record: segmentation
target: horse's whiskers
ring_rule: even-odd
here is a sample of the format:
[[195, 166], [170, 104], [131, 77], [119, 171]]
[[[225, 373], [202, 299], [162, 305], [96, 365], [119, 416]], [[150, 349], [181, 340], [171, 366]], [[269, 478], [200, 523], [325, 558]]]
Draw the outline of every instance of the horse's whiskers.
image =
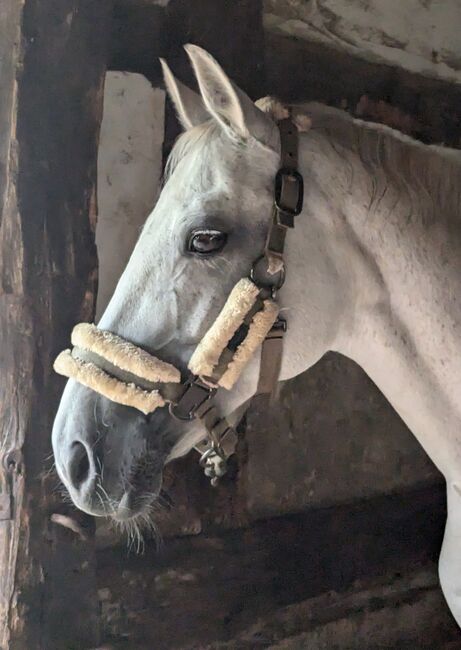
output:
[[96, 489], [96, 494], [102, 506], [105, 513], [107, 513], [106, 506], [106, 505], [103, 499], [102, 498], [100, 493]]
[[159, 505], [156, 501], [158, 495], [147, 493], [142, 496], [143, 501], [147, 501], [153, 498], [154, 500], [144, 503], [139, 513], [127, 520], [118, 520], [112, 517], [112, 525], [119, 533], [127, 535], [127, 546], [129, 553], [133, 550], [138, 554], [143, 553], [145, 548], [145, 535], [148, 534], [155, 542], [158, 550], [162, 544], [162, 538], [155, 520], [155, 515], [159, 509]]
[[116, 504], [114, 504], [114, 502], [109, 496], [107, 492], [103, 486], [100, 480], [96, 482], [96, 486], [97, 490], [99, 489], [101, 493], [105, 498], [107, 504], [111, 510], [112, 511], [108, 514], [114, 515], [116, 511]]

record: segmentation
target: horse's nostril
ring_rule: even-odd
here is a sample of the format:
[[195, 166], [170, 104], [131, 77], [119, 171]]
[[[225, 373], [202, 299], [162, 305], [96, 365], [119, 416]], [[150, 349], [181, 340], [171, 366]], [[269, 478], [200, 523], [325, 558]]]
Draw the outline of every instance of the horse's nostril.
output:
[[69, 477], [73, 487], [78, 490], [88, 477], [90, 469], [90, 463], [87, 451], [85, 447], [82, 443], [75, 441], [72, 445], [69, 466]]

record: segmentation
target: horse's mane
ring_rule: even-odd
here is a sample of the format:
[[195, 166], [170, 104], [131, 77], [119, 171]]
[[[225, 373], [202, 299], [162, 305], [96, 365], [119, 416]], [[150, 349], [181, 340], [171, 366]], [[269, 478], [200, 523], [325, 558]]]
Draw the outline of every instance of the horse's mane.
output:
[[[426, 145], [396, 130], [384, 125], [354, 118], [344, 111], [317, 103], [291, 106], [292, 115], [299, 130], [322, 134], [341, 156], [346, 164], [351, 154], [359, 157], [376, 185], [373, 192], [378, 197], [381, 191], [379, 187], [380, 181], [385, 184], [391, 181], [405, 193], [421, 203], [421, 197], [426, 197], [422, 215], [432, 221], [441, 210], [458, 215], [461, 211], [461, 151], [437, 145]], [[200, 154], [220, 131], [220, 126], [211, 119], [186, 131], [178, 137], [168, 158], [165, 169], [164, 180], [168, 179], [181, 160], [189, 154]], [[256, 101], [257, 106], [275, 121], [288, 115], [288, 107], [272, 97], [267, 97]]]
[[396, 188], [409, 197], [412, 203], [419, 204], [420, 213], [426, 223], [436, 220], [442, 212], [448, 216], [461, 215], [461, 151], [438, 145], [427, 145], [383, 124], [369, 122], [354, 118], [344, 111], [316, 103], [309, 103], [294, 108], [311, 116], [313, 133], [319, 133], [334, 148], [345, 165], [351, 164], [351, 160], [358, 157], [373, 181], [373, 199], [378, 202], [389, 183], [393, 183]]

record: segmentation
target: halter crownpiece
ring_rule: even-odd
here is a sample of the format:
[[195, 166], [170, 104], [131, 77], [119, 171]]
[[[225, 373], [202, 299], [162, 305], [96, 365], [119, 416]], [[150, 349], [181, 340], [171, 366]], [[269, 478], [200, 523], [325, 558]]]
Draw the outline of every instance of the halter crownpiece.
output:
[[168, 404], [172, 416], [180, 420], [201, 419], [207, 432], [207, 439], [195, 446], [201, 455], [200, 463], [214, 486], [226, 470], [227, 458], [235, 452], [237, 441], [236, 432], [226, 419], [220, 416], [212, 401], [218, 389], [231, 389], [257, 349], [261, 346], [260, 372], [257, 393], [273, 393], [279, 376], [283, 349], [283, 335], [286, 330], [286, 321], [279, 317], [279, 308], [274, 298], [286, 279], [283, 254], [287, 229], [294, 227], [294, 217], [301, 212], [303, 201], [303, 179], [297, 170], [298, 138], [297, 128], [289, 117], [278, 122], [281, 146], [281, 166], [276, 175], [273, 212], [264, 252], [254, 263], [249, 278], [243, 278], [233, 288], [222, 310], [193, 353], [188, 365], [189, 376], [182, 382], [180, 372], [176, 367], [153, 356], [149, 352], [113, 333], [98, 329], [94, 324], [82, 323], [75, 326], [71, 338], [73, 349], [60, 352], [54, 363], [55, 371], [84, 385], [114, 402], [135, 408], [146, 414]]

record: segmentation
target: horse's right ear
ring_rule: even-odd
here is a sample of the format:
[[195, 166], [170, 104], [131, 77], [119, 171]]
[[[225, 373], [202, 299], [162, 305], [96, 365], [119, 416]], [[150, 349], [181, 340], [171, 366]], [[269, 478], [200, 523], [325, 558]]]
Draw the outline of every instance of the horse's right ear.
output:
[[175, 78], [168, 65], [164, 59], [160, 58], [166, 88], [176, 110], [178, 118], [182, 126], [186, 130], [199, 125], [211, 118], [207, 110], [202, 99], [199, 95]]

